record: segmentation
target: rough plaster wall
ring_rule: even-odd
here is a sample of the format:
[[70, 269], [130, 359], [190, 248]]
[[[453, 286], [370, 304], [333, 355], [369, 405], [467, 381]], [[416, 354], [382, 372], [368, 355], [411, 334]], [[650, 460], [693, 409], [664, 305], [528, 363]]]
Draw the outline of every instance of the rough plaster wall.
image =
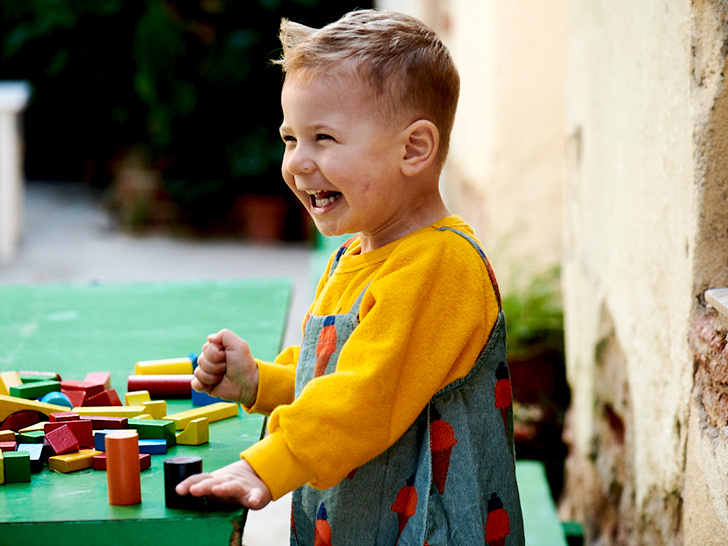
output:
[[[693, 147], [690, 97], [690, 2], [663, 0], [653, 2], [569, 0], [569, 63], [567, 71], [567, 129], [569, 133], [570, 176], [567, 191], [567, 231], [564, 276], [568, 372], [574, 395], [570, 419], [574, 456], [597, 477], [596, 490], [606, 488], [612, 479], [601, 475], [594, 459], [588, 459], [596, 441], [606, 450], [605, 422], [617, 420], [625, 424], [624, 438], [634, 438], [630, 449], [624, 452], [624, 485], [633, 492], [620, 500], [617, 536], [648, 544], [669, 543], [678, 539], [681, 515], [680, 494], [682, 487], [692, 363], [686, 333], [692, 302], [691, 253], [696, 205], [692, 159]], [[596, 351], [602, 340], [604, 315], [613, 323], [612, 343], [624, 356], [623, 403], [612, 408], [608, 420], [598, 402], [603, 397]], [[586, 515], [598, 520], [599, 512]]]
[[447, 169], [447, 192], [449, 206], [474, 224], [499, 272], [504, 290], [508, 289], [508, 272], [515, 269], [536, 270], [560, 263], [562, 250], [563, 216], [563, 187], [565, 174], [563, 85], [566, 59], [565, 0], [535, 3], [525, 0], [502, 2], [494, 0], [460, 0], [447, 3], [448, 32], [445, 37], [461, 73], [462, 82], [461, 97]]
[[694, 251], [694, 290], [696, 306], [689, 340], [695, 356], [695, 382], [690, 415], [686, 473], [684, 531], [687, 543], [728, 543], [728, 460], [728, 349], [726, 342], [728, 320], [704, 305], [703, 295], [705, 288], [728, 287], [728, 158], [728, 89], [725, 84], [726, 55], [728, 51], [728, 3], [724, 1], [695, 1], [693, 5], [693, 102], [695, 115], [696, 165], [696, 178], [702, 209], [697, 221], [698, 236]]

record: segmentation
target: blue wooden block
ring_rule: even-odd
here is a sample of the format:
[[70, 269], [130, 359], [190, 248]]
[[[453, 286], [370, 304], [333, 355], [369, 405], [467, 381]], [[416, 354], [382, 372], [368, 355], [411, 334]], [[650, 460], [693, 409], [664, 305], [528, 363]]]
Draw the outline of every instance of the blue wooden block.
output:
[[139, 450], [140, 454], [142, 453], [153, 454], [167, 454], [167, 441], [163, 439], [139, 439]]
[[204, 406], [219, 402], [224, 402], [226, 401], [203, 392], [198, 392], [193, 389], [191, 391], [191, 397], [192, 405], [197, 407]]
[[17, 447], [17, 451], [24, 451], [29, 453], [30, 463], [30, 470], [33, 474], [41, 471], [43, 467], [43, 443], [20, 443]]
[[117, 429], [104, 429], [102, 430], [98, 430], [94, 431], [94, 448], [98, 451], [105, 451], [105, 438], [106, 434], [120, 431]]
[[63, 406], [70, 408], [73, 408], [73, 404], [69, 397], [65, 394], [59, 391], [53, 391], [46, 394], [41, 398], [41, 402]]

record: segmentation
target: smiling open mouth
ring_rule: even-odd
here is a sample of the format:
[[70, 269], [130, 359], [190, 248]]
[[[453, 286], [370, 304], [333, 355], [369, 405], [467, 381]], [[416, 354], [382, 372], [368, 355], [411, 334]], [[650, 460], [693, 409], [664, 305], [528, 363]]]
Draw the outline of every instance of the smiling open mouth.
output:
[[326, 191], [320, 191], [313, 193], [309, 193], [310, 200], [311, 202], [311, 206], [317, 208], [322, 208], [334, 203], [340, 198], [342, 194], [338, 192]]

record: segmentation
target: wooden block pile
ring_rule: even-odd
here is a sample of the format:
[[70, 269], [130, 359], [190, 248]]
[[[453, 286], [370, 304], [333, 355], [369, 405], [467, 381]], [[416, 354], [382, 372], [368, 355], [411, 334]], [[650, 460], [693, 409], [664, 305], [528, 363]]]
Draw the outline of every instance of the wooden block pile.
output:
[[140, 470], [150, 468], [152, 454], [166, 454], [168, 448], [177, 444], [200, 445], [209, 442], [209, 423], [238, 415], [238, 404], [210, 399], [190, 410], [168, 415], [165, 400], [156, 398], [192, 397], [191, 381], [194, 359], [190, 358], [138, 362], [128, 382], [128, 390], [122, 402], [115, 389], [111, 388], [109, 372], [88, 373], [83, 380], [62, 380], [58, 374], [46, 372], [0, 372], [0, 483], [29, 482], [32, 473], [39, 472], [46, 466], [52, 471], [66, 473], [86, 469], [106, 470], [105, 435], [123, 429], [134, 429], [138, 435]]

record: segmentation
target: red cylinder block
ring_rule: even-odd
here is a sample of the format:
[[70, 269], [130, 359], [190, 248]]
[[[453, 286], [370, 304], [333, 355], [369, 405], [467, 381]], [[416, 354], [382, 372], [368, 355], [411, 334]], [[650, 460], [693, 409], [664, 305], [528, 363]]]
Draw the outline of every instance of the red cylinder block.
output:
[[105, 437], [108, 493], [109, 505], [131, 505], [141, 503], [140, 463], [139, 458], [138, 433], [134, 430], [123, 430], [118, 432], [108, 433]]

